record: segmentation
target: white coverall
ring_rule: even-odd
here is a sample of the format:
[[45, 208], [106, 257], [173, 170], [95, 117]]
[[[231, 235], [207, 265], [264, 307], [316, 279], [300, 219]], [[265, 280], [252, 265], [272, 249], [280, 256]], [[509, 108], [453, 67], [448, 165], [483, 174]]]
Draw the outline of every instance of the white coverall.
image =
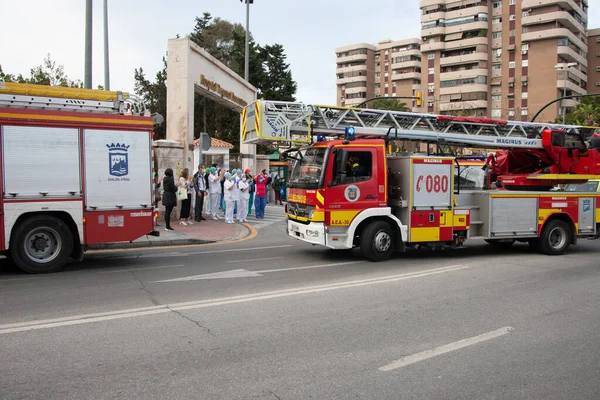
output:
[[224, 183], [224, 198], [226, 210], [225, 213], [225, 222], [230, 223], [234, 223], [233, 218], [233, 214], [235, 205], [233, 187], [234, 189], [235, 183], [230, 179], [226, 179]]
[[214, 220], [218, 220], [217, 212], [219, 207], [220, 199], [220, 193], [221, 189], [220, 184], [220, 178], [215, 172], [210, 174], [209, 179], [209, 185], [210, 207], [210, 212]]
[[238, 221], [243, 222], [247, 222], [246, 218], [248, 213], [248, 207], [247, 207], [249, 200], [250, 193], [249, 192], [249, 184], [243, 181], [238, 182], [239, 190], [239, 195], [240, 197], [238, 203], [238, 209], [237, 213]]

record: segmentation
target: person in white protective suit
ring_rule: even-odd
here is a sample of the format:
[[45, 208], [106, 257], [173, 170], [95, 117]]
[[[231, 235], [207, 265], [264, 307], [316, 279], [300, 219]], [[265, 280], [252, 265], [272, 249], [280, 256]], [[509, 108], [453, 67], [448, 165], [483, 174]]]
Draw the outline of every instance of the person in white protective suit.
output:
[[232, 190], [233, 194], [234, 206], [234, 218], [235, 220], [237, 214], [237, 218], [239, 221], [239, 214], [236, 213], [239, 212], [240, 196], [239, 187], [238, 185], [241, 180], [241, 176], [242, 172], [241, 170], [233, 170], [232, 175], [232, 181], [234, 182], [234, 186]]
[[238, 211], [238, 222], [249, 222], [245, 219], [247, 218], [248, 210], [247, 204], [248, 204], [250, 193], [250, 188], [248, 184], [246, 175], [242, 175], [239, 184], [238, 182], [239, 194], [240, 197], [238, 203], [239, 204]]
[[234, 193], [233, 191], [235, 184], [232, 178], [231, 172], [230, 174], [229, 172], [225, 174], [224, 189], [225, 213], [225, 222], [232, 224], [234, 223], [233, 218], [233, 213], [235, 205], [234, 197]]
[[220, 182], [220, 178], [217, 173], [216, 168], [212, 167], [210, 169], [209, 182], [209, 186], [210, 206], [211, 206], [210, 210], [213, 220], [218, 220], [218, 212], [220, 201], [221, 189]]

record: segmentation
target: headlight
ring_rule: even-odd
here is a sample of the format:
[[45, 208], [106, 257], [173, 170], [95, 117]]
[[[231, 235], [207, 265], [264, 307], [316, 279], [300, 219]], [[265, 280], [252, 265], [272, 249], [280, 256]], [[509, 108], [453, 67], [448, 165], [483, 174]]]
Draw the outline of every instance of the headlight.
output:
[[313, 208], [309, 210], [308, 215], [308, 219], [312, 219], [314, 215], [315, 209]]

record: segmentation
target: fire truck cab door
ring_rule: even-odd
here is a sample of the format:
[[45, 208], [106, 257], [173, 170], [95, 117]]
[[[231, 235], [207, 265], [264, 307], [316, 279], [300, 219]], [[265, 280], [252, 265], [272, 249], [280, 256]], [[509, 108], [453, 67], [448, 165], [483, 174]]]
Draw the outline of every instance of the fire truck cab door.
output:
[[386, 201], [384, 192], [380, 193], [379, 188], [382, 177], [378, 165], [380, 156], [376, 146], [347, 147], [343, 146], [336, 149], [334, 157], [330, 157], [330, 165], [328, 169], [326, 196], [326, 216], [328, 213], [330, 226], [349, 226], [356, 215], [362, 211], [369, 208], [378, 207], [379, 203]]

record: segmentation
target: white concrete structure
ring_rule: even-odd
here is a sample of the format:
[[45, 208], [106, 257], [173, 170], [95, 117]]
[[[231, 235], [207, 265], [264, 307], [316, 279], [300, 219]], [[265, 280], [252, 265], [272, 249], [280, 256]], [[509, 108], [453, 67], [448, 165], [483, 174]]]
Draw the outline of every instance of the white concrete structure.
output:
[[200, 163], [200, 156], [202, 152], [203, 164], [208, 167], [211, 164], [215, 162], [215, 157], [223, 160], [217, 162], [226, 168], [229, 168], [229, 155], [230, 149], [234, 147], [232, 144], [215, 138], [211, 138], [211, 148], [206, 151], [201, 151], [199, 145], [199, 139], [194, 139], [194, 171], [196, 171], [197, 167]]
[[[186, 167], [194, 169], [198, 166], [193, 164], [194, 93], [199, 93], [223, 105], [239, 112], [241, 122], [241, 111], [243, 107], [256, 101], [256, 89], [237, 74], [190, 40], [186, 38], [168, 40], [167, 72], [167, 139], [184, 143], [182, 158]], [[243, 155], [243, 167], [252, 168], [255, 154], [255, 146], [240, 143], [240, 148]]]

